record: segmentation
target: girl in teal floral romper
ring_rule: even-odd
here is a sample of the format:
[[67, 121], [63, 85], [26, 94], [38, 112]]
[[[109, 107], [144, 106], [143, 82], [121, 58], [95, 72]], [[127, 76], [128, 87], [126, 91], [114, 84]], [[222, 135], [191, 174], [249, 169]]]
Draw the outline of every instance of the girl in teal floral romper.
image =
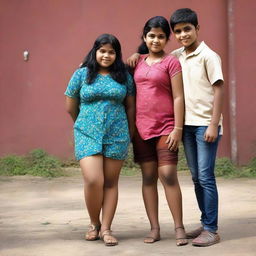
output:
[[[122, 60], [120, 43], [113, 35], [107, 34], [103, 34], [96, 39], [93, 47], [86, 57], [84, 62], [80, 68], [76, 70], [71, 79], [65, 92], [66, 98], [66, 107], [74, 122], [75, 156], [79, 160], [84, 179], [84, 188], [85, 200], [91, 222], [88, 230], [84, 238], [90, 241], [98, 239], [100, 235], [106, 245], [116, 245], [118, 242], [111, 232], [111, 225], [117, 205], [118, 191], [118, 180], [123, 161], [126, 158], [131, 137], [134, 130], [134, 90], [132, 77], [128, 73]], [[100, 213], [102, 210], [102, 219], [100, 222]]]

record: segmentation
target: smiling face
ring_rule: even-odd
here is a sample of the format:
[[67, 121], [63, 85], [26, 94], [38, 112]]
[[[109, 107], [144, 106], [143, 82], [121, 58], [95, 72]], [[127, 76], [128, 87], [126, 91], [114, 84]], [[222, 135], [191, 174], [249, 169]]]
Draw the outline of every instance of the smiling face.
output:
[[185, 48], [187, 53], [188, 52], [192, 52], [197, 48], [199, 44], [198, 40], [198, 36], [199, 26], [196, 27], [190, 23], [179, 23], [175, 25], [173, 31], [176, 38], [178, 42], [182, 44]]
[[96, 60], [100, 67], [100, 70], [108, 70], [108, 69], [115, 61], [116, 57], [116, 53], [111, 44], [103, 44], [96, 52]]
[[165, 45], [167, 44], [167, 40], [166, 35], [162, 29], [163, 28], [157, 27], [159, 28], [151, 28], [151, 29], [146, 35], [144, 38], [144, 40], [150, 53], [156, 54], [157, 53], [161, 53], [164, 49]]

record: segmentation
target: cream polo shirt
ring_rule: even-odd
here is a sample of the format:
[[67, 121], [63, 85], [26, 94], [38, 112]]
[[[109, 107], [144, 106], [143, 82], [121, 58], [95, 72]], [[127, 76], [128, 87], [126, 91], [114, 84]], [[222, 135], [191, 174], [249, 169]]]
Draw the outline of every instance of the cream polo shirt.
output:
[[[202, 41], [195, 51], [187, 55], [185, 51], [184, 47], [177, 49], [171, 53], [178, 58], [181, 64], [182, 68], [183, 83], [184, 87], [185, 105], [185, 125], [200, 126], [207, 126], [210, 124], [212, 116], [214, 95], [213, 84], [219, 80], [223, 81], [223, 77], [221, 65], [221, 58]], [[221, 126], [221, 135], [222, 133], [222, 114], [219, 123]]]

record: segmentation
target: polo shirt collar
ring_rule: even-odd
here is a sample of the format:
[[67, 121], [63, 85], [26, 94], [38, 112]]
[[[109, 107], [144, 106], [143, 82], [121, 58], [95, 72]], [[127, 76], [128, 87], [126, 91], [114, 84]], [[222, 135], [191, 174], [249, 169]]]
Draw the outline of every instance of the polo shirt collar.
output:
[[198, 55], [206, 46], [206, 45], [203, 40], [198, 47], [197, 46], [196, 50], [187, 55], [185, 51], [185, 47], [183, 47], [182, 51], [182, 55], [187, 58], [193, 56]]

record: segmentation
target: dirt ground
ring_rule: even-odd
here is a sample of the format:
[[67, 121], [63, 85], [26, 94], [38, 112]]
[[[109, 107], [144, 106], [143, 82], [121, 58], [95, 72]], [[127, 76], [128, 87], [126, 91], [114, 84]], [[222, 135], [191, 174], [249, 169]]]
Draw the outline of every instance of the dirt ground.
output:
[[[210, 256], [215, 255], [249, 256], [256, 255], [256, 179], [236, 179], [232, 180], [218, 179], [220, 202], [219, 232], [222, 239], [221, 243], [205, 248], [194, 247], [190, 244], [182, 247], [175, 246], [173, 221], [169, 212], [161, 184], [159, 183], [161, 235], [163, 240], [151, 245], [143, 243], [143, 237], [147, 232], [149, 227], [142, 200], [141, 191], [141, 176], [125, 177], [121, 175], [119, 189], [119, 202], [112, 228], [119, 241], [119, 245], [114, 247], [105, 247], [102, 241], [87, 242], [83, 238], [89, 219], [84, 205], [83, 194], [83, 186], [80, 171], [76, 170], [74, 176], [51, 179], [32, 177], [0, 177], [0, 256], [96, 256], [102, 255], [135, 256], [169, 255]], [[187, 230], [197, 227], [199, 219], [199, 213], [195, 199], [191, 178], [188, 173], [180, 173], [179, 177], [183, 195], [184, 215], [184, 222]]]

